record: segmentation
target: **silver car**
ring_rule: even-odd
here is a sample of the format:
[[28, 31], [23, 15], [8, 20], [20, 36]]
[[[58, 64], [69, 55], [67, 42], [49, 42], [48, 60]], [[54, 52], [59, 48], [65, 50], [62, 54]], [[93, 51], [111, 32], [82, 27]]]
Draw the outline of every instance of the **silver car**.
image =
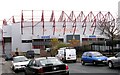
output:
[[107, 60], [109, 68], [120, 67], [120, 52], [118, 53], [114, 56], [113, 57], [109, 57]]
[[17, 56], [13, 58], [11, 69], [12, 68], [14, 72], [15, 70], [15, 72], [19, 70], [24, 70], [26, 66], [29, 62], [29, 58], [28, 60], [25, 56]]

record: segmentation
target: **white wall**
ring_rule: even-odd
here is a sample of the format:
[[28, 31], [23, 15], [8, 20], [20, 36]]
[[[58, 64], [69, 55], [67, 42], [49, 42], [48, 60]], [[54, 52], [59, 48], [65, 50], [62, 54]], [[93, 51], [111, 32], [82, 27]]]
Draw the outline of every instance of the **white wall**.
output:
[[[55, 32], [56, 30], [55, 35], [56, 36], [63, 36], [70, 34], [73, 34], [73, 30], [74, 30], [72, 26], [73, 26], [73, 23], [71, 22], [67, 22], [66, 25], [66, 31], [65, 35], [63, 35], [64, 28], [63, 27], [63, 22], [58, 22], [54, 23], [56, 24]], [[53, 22], [45, 22], [44, 25], [44, 35], [48, 36], [49, 35], [54, 36], [53, 33], [53, 28], [54, 30], [53, 26]], [[32, 34], [32, 23], [30, 22], [26, 22], [27, 23], [24, 23], [23, 33], [26, 37], [29, 33], [30, 37]], [[42, 23], [37, 24], [37, 22], [35, 22], [33, 23], [38, 25], [34, 26], [34, 30], [33, 28], [34, 32], [33, 32], [35, 36], [40, 35], [41, 35], [42, 37], [43, 33]], [[76, 27], [77, 25], [75, 34], [78, 34], [83, 35], [83, 32], [85, 28], [83, 27], [82, 26], [83, 23], [79, 22], [75, 23], [77, 24]], [[87, 24], [86, 22], [86, 27], [87, 25], [85, 35], [92, 35], [94, 28], [93, 26], [93, 28], [91, 27], [92, 23], [88, 22]], [[100, 31], [96, 30], [98, 29], [96, 28], [94, 36], [95, 35], [99, 35]]]
[[[25, 52], [32, 49], [32, 43], [21, 43], [21, 50]], [[29, 31], [28, 33], [23, 33], [23, 35], [21, 35], [21, 41], [24, 40], [31, 40], [32, 38], [32, 34], [30, 33], [29, 35]]]
[[12, 32], [11, 27], [13, 26], [9, 25], [4, 25], [3, 28], [3, 37], [11, 37], [11, 33], [12, 35], [11, 30]]
[[120, 0], [118, 3], [118, 16], [120, 19]]
[[27, 50], [32, 50], [32, 43], [22, 43], [21, 46], [21, 51], [24, 52], [29, 51]]
[[20, 51], [21, 49], [21, 27], [19, 23], [14, 24], [12, 26], [12, 30], [11, 28], [12, 32], [12, 51], [15, 51], [17, 47]]
[[[16, 23], [10, 26], [9, 24], [9, 26], [5, 26], [4, 29], [4, 36], [9, 37], [7, 36], [11, 36], [12, 38], [12, 49], [14, 52], [16, 48], [17, 48], [22, 51], [24, 51], [31, 50], [32, 48], [32, 43], [22, 43], [22, 40], [32, 40], [33, 37], [37, 37], [38, 38], [37, 36], [39, 35], [39, 36], [47, 36], [60, 38], [59, 37], [65, 38], [67, 34], [68, 35], [73, 34], [73, 22], [66, 22], [66, 32], [64, 36], [63, 34], [63, 30], [64, 30], [63, 26], [63, 22], [55, 22], [55, 27], [56, 25], [55, 29], [56, 33], [55, 31], [55, 35], [53, 35], [53, 22], [44, 22], [44, 35], [43, 34], [43, 32], [42, 23], [34, 22], [34, 31], [33, 33], [35, 34], [32, 34], [32, 22], [24, 22], [23, 31], [23, 35], [21, 35], [21, 23]], [[91, 27], [92, 23], [93, 22], [87, 22], [86, 25], [87, 26], [86, 29], [85, 35], [83, 35], [84, 27], [82, 27], [83, 23], [81, 22], [77, 22], [76, 24], [77, 28], [76, 26], [76, 30], [75, 34], [80, 35], [80, 40], [81, 42], [82, 38], [86, 37], [89, 38], [90, 34], [91, 36], [94, 28]], [[94, 36], [95, 34], [96, 36], [97, 37], [101, 37], [99, 36], [103, 37], [104, 36], [99, 35], [100, 31], [96, 28]], [[66, 41], [65, 39], [64, 42]]]

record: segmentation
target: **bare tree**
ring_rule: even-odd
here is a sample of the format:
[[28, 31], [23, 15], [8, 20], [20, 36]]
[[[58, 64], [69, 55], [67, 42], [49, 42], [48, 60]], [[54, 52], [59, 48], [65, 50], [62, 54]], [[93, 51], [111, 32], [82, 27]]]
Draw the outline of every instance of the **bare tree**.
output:
[[115, 19], [111, 20], [112, 21], [108, 21], [105, 19], [101, 21], [98, 21], [97, 25], [98, 23], [97, 27], [100, 31], [101, 36], [102, 35], [105, 35], [107, 37], [111, 40], [112, 54], [114, 54], [113, 49], [113, 42], [116, 38], [117, 40], [118, 35], [120, 35], [120, 28], [118, 24], [116, 24]]

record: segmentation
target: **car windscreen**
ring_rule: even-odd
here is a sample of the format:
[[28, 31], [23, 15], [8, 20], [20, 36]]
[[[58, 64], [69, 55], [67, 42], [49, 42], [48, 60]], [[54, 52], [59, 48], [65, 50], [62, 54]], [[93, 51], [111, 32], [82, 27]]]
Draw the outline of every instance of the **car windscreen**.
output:
[[15, 62], [20, 62], [27, 61], [29, 60], [25, 57], [16, 57], [12, 60]]
[[46, 59], [41, 59], [39, 60], [42, 66], [43, 64], [44, 66], [47, 65], [56, 65], [63, 64], [59, 59], [55, 58], [50, 58]]
[[34, 51], [27, 51], [27, 54], [34, 54]]
[[97, 52], [93, 52], [92, 55], [96, 57], [98, 57], [103, 56], [101, 53]]

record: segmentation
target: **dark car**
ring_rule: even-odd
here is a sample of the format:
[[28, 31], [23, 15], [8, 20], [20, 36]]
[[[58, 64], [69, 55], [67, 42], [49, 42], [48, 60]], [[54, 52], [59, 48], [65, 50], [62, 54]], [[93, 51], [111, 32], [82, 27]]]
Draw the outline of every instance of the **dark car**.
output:
[[114, 56], [113, 57], [109, 57], [107, 60], [109, 68], [120, 67], [120, 52], [118, 53]]
[[49, 75], [47, 74], [52, 75], [69, 75], [69, 71], [68, 66], [69, 65], [65, 64], [57, 58], [55, 57], [42, 57], [38, 58], [35, 58], [30, 60], [30, 61], [26, 67], [24, 73], [25, 71], [25, 75]]
[[4, 57], [6, 61], [11, 60], [13, 60], [13, 56], [10, 54], [5, 54], [5, 57]]
[[107, 57], [102, 55], [100, 52], [90, 51], [86, 52], [84, 52], [82, 56], [81, 61], [82, 65], [85, 65], [85, 63], [94, 63], [92, 64], [96, 65], [100, 63], [108, 64], [107, 63]]
[[26, 57], [29, 58], [34, 58], [34, 51], [32, 50], [30, 50], [26, 52]]

